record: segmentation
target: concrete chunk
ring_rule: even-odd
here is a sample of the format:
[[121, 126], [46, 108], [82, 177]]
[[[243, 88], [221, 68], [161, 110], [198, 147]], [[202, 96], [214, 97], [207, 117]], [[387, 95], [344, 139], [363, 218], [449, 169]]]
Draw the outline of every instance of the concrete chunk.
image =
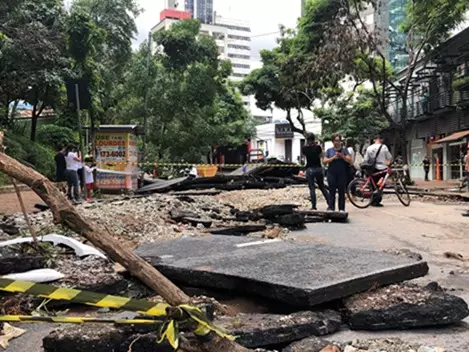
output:
[[378, 330], [415, 328], [447, 325], [457, 323], [469, 316], [468, 306], [464, 300], [458, 297], [441, 292], [435, 291], [415, 285], [407, 284], [403, 285], [394, 285], [352, 297], [344, 301], [348, 312], [348, 324], [352, 330]]
[[240, 344], [248, 348], [265, 347], [271, 345], [284, 344], [306, 338], [312, 336], [321, 336], [331, 334], [336, 332], [340, 329], [341, 323], [341, 317], [339, 313], [331, 310], [320, 312], [315, 312], [307, 311], [295, 313], [288, 315], [262, 314], [243, 314], [233, 317], [222, 317], [214, 321], [216, 325], [223, 328], [234, 336], [238, 336], [237, 341]]

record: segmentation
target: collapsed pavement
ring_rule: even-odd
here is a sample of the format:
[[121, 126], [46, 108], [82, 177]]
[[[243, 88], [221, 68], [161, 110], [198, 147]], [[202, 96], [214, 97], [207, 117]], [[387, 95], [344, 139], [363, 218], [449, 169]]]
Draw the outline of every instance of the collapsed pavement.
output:
[[[239, 219], [242, 215], [249, 216], [260, 213], [274, 219], [280, 215], [277, 210], [297, 211], [295, 207], [277, 207], [273, 213], [259, 211], [269, 205], [268, 199], [253, 196], [240, 202], [232, 201], [237, 197], [242, 197], [243, 192], [224, 194], [214, 197], [206, 197], [179, 195], [175, 196], [163, 195], [134, 199], [118, 200], [111, 203], [81, 205], [79, 208], [112, 230], [121, 228], [120, 235], [125, 238], [134, 238], [134, 243], [151, 242], [165, 240], [170, 240], [178, 238], [182, 241], [197, 235], [205, 236], [201, 239], [219, 239], [219, 236], [210, 236], [202, 223], [194, 225], [190, 220], [184, 225], [185, 219], [172, 219], [170, 211], [174, 209], [191, 210], [201, 219], [209, 219], [213, 222], [208, 230], [217, 229], [214, 225], [221, 221], [220, 217], [230, 218], [227, 223], [231, 225], [247, 224]], [[331, 294], [327, 294], [325, 298], [320, 300], [312, 299], [308, 305], [306, 313], [301, 313], [305, 308], [295, 304], [296, 293], [291, 293], [290, 304], [277, 299], [283, 295], [274, 296], [277, 288], [261, 286], [259, 290], [251, 291], [251, 281], [249, 285], [244, 283], [234, 285], [230, 284], [227, 288], [234, 288], [240, 296], [249, 293], [259, 294], [263, 297], [276, 300], [278, 305], [284, 304], [288, 306], [289, 313], [283, 315], [273, 311], [264, 316], [256, 314], [246, 314], [231, 318], [216, 317], [217, 324], [228, 324], [240, 337], [238, 342], [250, 347], [264, 347], [268, 349], [285, 349], [288, 344], [297, 340], [314, 335], [321, 335], [333, 333], [339, 328], [347, 328], [345, 324], [353, 324], [346, 310], [341, 310], [340, 306], [347, 307], [348, 299], [344, 297], [337, 302], [338, 298]], [[49, 348], [54, 352], [64, 351], [65, 339], [78, 348], [82, 346], [78, 351], [90, 351], [83, 346], [93, 346], [94, 350], [110, 351], [109, 346], [105, 343], [116, 333], [113, 329], [101, 325], [97, 327], [66, 327], [60, 334], [61, 338], [56, 338], [57, 333], [49, 336], [47, 340]], [[86, 276], [82, 276], [85, 271], [90, 271], [90, 278], [95, 277], [95, 281], [88, 281], [91, 286], [84, 286], [93, 291], [101, 281], [105, 282], [109, 279], [120, 278], [127, 279], [126, 275], [115, 272], [111, 263], [89, 258], [85, 259], [71, 257], [56, 265], [59, 269], [68, 265], [75, 266], [77, 270], [65, 271], [67, 277], [61, 284], [75, 286], [82, 278], [84, 284], [87, 280]], [[336, 279], [340, 276], [346, 263], [350, 266], [349, 256], [341, 259], [344, 252], [336, 252], [332, 250], [319, 259], [320, 264], [315, 271], [311, 270], [305, 274], [291, 269], [284, 275], [289, 276], [301, 275], [308, 279], [317, 276], [324, 276]], [[423, 262], [412, 256], [410, 258], [405, 255], [398, 260], [394, 254], [389, 254], [389, 258], [379, 253], [364, 251], [357, 253], [352, 253], [348, 250], [350, 257], [358, 257], [359, 261], [355, 266], [361, 268], [375, 255], [377, 262], [382, 262], [406, 263], [419, 269], [411, 274], [407, 279], [423, 275], [425, 270], [419, 274], [418, 270], [424, 269]], [[437, 305], [427, 304], [428, 301], [416, 301], [418, 306], [422, 306], [442, 319], [435, 319], [433, 325], [444, 325], [457, 322], [463, 319], [468, 306], [453, 296], [449, 301], [450, 306], [444, 305], [445, 309], [453, 312], [457, 311], [463, 313], [451, 317], [451, 322], [441, 316], [442, 309]], [[228, 265], [231, 259], [223, 252], [218, 251], [216, 247], [200, 247], [202, 254], [196, 271], [191, 272], [193, 279], [199, 280], [205, 273], [223, 266], [212, 262], [212, 254], [227, 258], [226, 267], [230, 266], [237, 270], [238, 265], [232, 263]], [[135, 341], [142, 333], [125, 335], [115, 341], [124, 341], [120, 347], [125, 352], [133, 341], [132, 349], [134, 352], [143, 351], [159, 351], [165, 346], [159, 346], [155, 343], [156, 335], [151, 332], [146, 334]], [[278, 259], [277, 251], [265, 256], [266, 260], [258, 271], [262, 274], [268, 272]], [[166, 256], [174, 254], [165, 251], [148, 259], [157, 267], [161, 265], [166, 265], [171, 258]], [[396, 302], [405, 301], [409, 293], [404, 288], [400, 294], [395, 288], [390, 307], [381, 309], [391, 312]], [[314, 321], [308, 321], [312, 311], [316, 314], [323, 314], [322, 323], [330, 321], [327, 328], [322, 330], [311, 325]], [[33, 217], [35, 225], [42, 227], [51, 223], [48, 212], [44, 212]], [[245, 238], [233, 239], [229, 236], [219, 241], [235, 242], [242, 245], [266, 240], [260, 238]], [[393, 351], [390, 346], [383, 343], [380, 348], [371, 343], [367, 345], [363, 342], [350, 347], [366, 350], [362, 347], [371, 346], [369, 350]], [[238, 268], [248, 274], [251, 267], [257, 267], [254, 263], [241, 256], [237, 259], [245, 264], [244, 269]], [[156, 227], [170, 228], [172, 232], [148, 236], [144, 233], [154, 231]], [[310, 252], [306, 260], [297, 260], [297, 265], [302, 266], [316, 256], [316, 252]], [[303, 195], [296, 205], [301, 207], [301, 203], [307, 202], [307, 196], [304, 189], [297, 193]], [[335, 311], [331, 311], [317, 304], [332, 301]], [[277, 246], [288, 246], [292, 243], [281, 241], [280, 236], [272, 242]], [[252, 248], [251, 259], [259, 255], [257, 246], [246, 246]], [[375, 279], [367, 288], [360, 287], [356, 292], [376, 287]], [[382, 285], [406, 280], [405, 277], [388, 282], [382, 281]], [[403, 317], [396, 315], [397, 324], [406, 322]], [[374, 322], [363, 328], [374, 330], [376, 325]], [[309, 250], [317, 248], [319, 254], [324, 247], [318, 246], [312, 246]], [[342, 315], [343, 320], [341, 324], [337, 323], [337, 319], [331, 319]], [[227, 253], [236, 257], [237, 252], [229, 249]], [[112, 286], [99, 288], [105, 292], [112, 289]], [[101, 267], [105, 268], [102, 273], [93, 270]], [[208, 276], [205, 281], [217, 281]], [[329, 271], [324, 272], [322, 267], [330, 267]], [[140, 292], [140, 287], [134, 287], [133, 291]], [[278, 204], [287, 203], [283, 197]], [[348, 277], [355, 278], [354, 274], [346, 273]], [[341, 294], [346, 296], [354, 294], [350, 292]], [[378, 296], [384, 295], [382, 291], [377, 291]], [[299, 295], [299, 299], [305, 299], [304, 295]], [[329, 341], [335, 341], [332, 334]], [[82, 333], [73, 333], [77, 329]], [[292, 253], [297, 253], [296, 246]], [[357, 301], [365, 296], [358, 296]], [[269, 202], [272, 204], [272, 194]], [[205, 254], [207, 260], [202, 260]], [[416, 351], [423, 346], [417, 346]], [[266, 233], [267, 229], [259, 232]], [[107, 211], [109, 215], [102, 215]], [[84, 340], [85, 345], [79, 343]], [[409, 350], [395, 350], [400, 352]], [[294, 258], [293, 255], [286, 258]], [[121, 290], [115, 292], [127, 292]], [[128, 292], [124, 295], [132, 295]], [[306, 349], [301, 351], [310, 351]]]

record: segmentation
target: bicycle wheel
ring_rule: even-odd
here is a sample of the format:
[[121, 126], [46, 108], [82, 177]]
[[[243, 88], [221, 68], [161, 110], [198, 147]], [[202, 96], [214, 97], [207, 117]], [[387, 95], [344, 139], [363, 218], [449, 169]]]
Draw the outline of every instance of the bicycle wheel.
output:
[[347, 189], [347, 194], [350, 201], [354, 206], [360, 209], [368, 208], [371, 204], [373, 199], [373, 190], [374, 192], [373, 186], [370, 181], [362, 178], [356, 178], [351, 181]]
[[410, 206], [411, 200], [410, 194], [409, 193], [405, 185], [402, 180], [402, 178], [397, 178], [394, 184], [395, 191], [398, 198], [402, 205], [406, 206], [406, 207]]

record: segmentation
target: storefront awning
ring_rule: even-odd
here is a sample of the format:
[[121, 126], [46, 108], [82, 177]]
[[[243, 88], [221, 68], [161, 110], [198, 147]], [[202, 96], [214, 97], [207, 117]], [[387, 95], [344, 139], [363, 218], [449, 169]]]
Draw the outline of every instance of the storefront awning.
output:
[[460, 140], [464, 138], [469, 136], [469, 130], [465, 130], [467, 131], [462, 131], [451, 134], [451, 135], [436, 141], [436, 143], [446, 143], [455, 142]]

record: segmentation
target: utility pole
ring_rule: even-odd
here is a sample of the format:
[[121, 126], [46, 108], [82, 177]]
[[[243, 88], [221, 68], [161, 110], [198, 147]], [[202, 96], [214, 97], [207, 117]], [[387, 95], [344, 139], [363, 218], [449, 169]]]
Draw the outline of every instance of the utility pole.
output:
[[146, 153], [147, 146], [148, 130], [148, 109], [149, 87], [149, 81], [150, 67], [150, 63], [152, 51], [152, 32], [150, 31], [148, 35], [148, 43], [147, 64], [146, 71], [145, 92], [144, 115], [144, 132], [142, 156], [143, 156], [143, 162], [145, 162], [147, 154]]
[[80, 106], [80, 102], [79, 85], [77, 82], [75, 85], [75, 90], [76, 108], [78, 121], [79, 129], [79, 138], [80, 148], [80, 152], [83, 153], [83, 143], [82, 128], [82, 124]]

